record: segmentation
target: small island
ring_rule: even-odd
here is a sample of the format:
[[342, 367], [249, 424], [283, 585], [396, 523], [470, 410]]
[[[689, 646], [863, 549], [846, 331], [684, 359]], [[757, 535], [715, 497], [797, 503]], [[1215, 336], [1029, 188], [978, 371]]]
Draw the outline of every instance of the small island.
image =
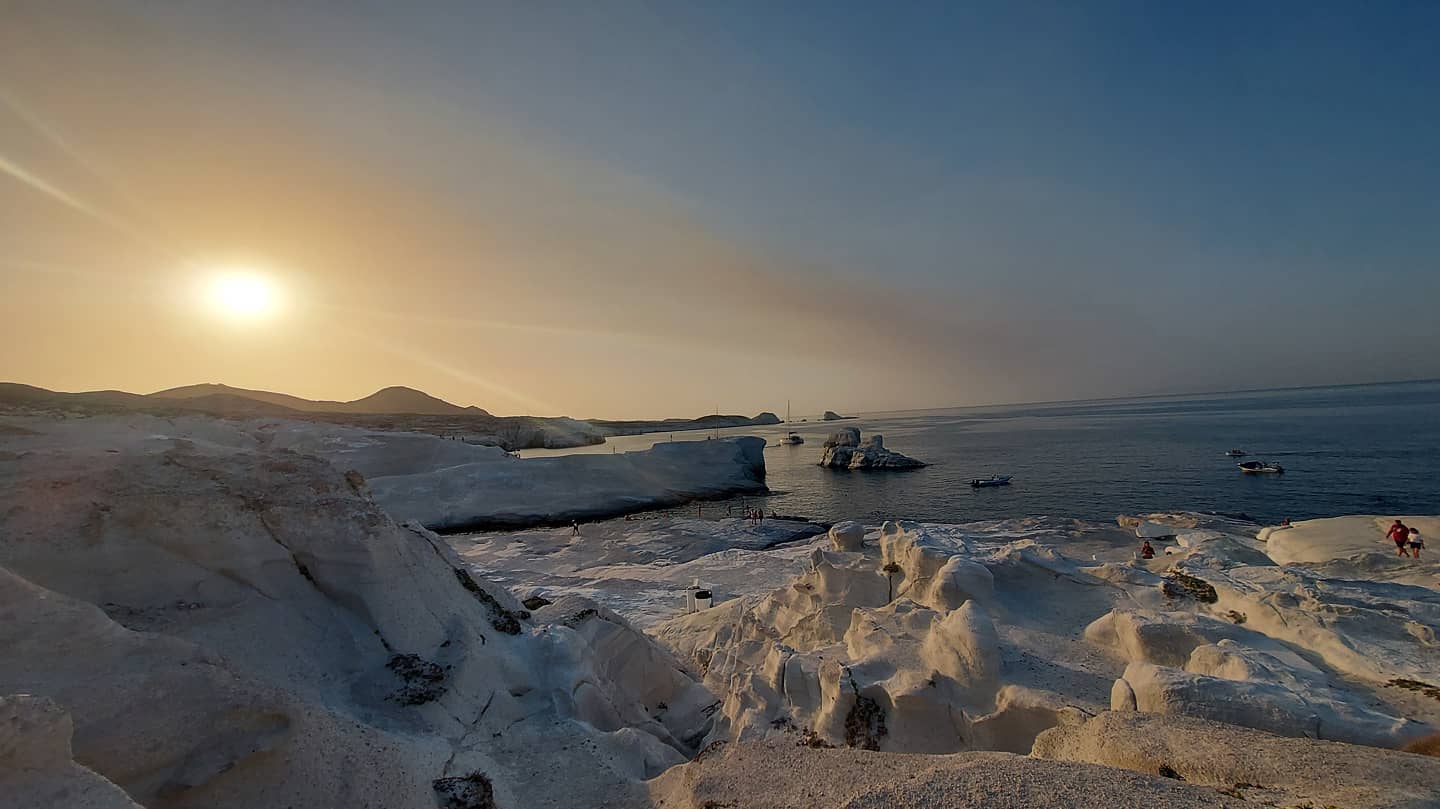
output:
[[835, 469], [875, 469], [898, 470], [914, 469], [926, 466], [924, 462], [885, 448], [883, 444], [883, 436], [876, 434], [862, 441], [860, 428], [851, 427], [832, 434], [824, 444], [824, 450], [819, 465]]

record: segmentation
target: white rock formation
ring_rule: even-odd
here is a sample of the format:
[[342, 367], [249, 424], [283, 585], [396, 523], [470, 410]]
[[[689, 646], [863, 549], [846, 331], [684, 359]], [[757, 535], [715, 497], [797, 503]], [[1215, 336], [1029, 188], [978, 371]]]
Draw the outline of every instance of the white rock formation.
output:
[[1440, 762], [1386, 750], [1300, 738], [1284, 738], [1260, 731], [1188, 717], [1106, 712], [1081, 724], [1060, 725], [1038, 736], [1031, 755], [1042, 758], [1098, 764], [1181, 779], [1186, 783], [1211, 786], [1255, 805], [1302, 806], [1341, 806], [1353, 809], [1435, 806], [1440, 795]]
[[770, 590], [785, 584], [807, 566], [809, 555], [816, 543], [828, 546], [831, 540], [813, 523], [768, 518], [758, 523], [740, 518], [711, 519], [664, 517], [629, 520], [614, 520], [585, 524], [576, 538], [569, 526], [517, 531], [451, 535], [447, 540], [468, 565], [519, 593], [537, 593], [553, 600], [565, 595], [582, 595], [621, 613], [632, 624], [644, 629], [685, 612], [684, 590], [696, 579], [712, 593], [717, 604], [745, 593]]
[[[1192, 716], [1271, 732], [1278, 735], [1330, 740], [1380, 747], [1398, 747], [1435, 732], [1430, 726], [1364, 708], [1353, 695], [1344, 695], [1323, 687], [1303, 691], [1280, 682], [1271, 669], [1257, 676], [1251, 668], [1243, 678], [1211, 676], [1192, 670], [1204, 667], [1192, 662], [1185, 670], [1144, 663], [1131, 663], [1113, 687], [1111, 709]], [[1215, 656], [1236, 651], [1202, 646], [1195, 655]]]
[[[608, 795], [612, 805], [645, 805], [642, 780], [694, 752], [686, 737], [703, 735], [705, 692], [645, 637], [610, 619], [534, 623], [508, 592], [471, 576], [445, 542], [416, 524], [398, 526], [370, 500], [362, 483], [320, 459], [282, 450], [239, 448], [233, 426], [205, 424], [185, 438], [103, 431], [66, 444], [66, 433], [8, 439], [0, 473], [0, 695], [29, 693], [52, 700], [74, 719], [74, 759], [143, 805], [168, 807], [383, 806], [489, 805], [574, 806], [577, 795]], [[54, 750], [61, 728], [39, 732], [36, 751]], [[665, 718], [654, 714], [656, 700], [674, 704]], [[59, 768], [60, 753], [46, 754], [46, 767]]]
[[1266, 543], [1268, 553], [1278, 564], [1319, 563], [1374, 553], [1397, 557], [1394, 543], [1385, 536], [1393, 520], [1399, 518], [1407, 526], [1417, 528], [1430, 546], [1422, 554], [1422, 559], [1440, 546], [1440, 517], [1393, 515], [1356, 515], [1336, 518], [1299, 521], [1285, 527], [1275, 526], [1261, 529], [1257, 537]]
[[864, 526], [858, 522], [850, 521], [843, 521], [829, 528], [828, 534], [834, 550], [845, 552], [858, 552], [863, 549], [865, 532]]
[[[1001, 640], [986, 604], [993, 597], [995, 584], [989, 567], [964, 557], [964, 544], [931, 535], [918, 526], [887, 523], [861, 552], [813, 550], [810, 569], [790, 585], [762, 599], [738, 599], [701, 614], [676, 619], [657, 628], [658, 635], [705, 672], [705, 682], [713, 692], [724, 695], [723, 722], [711, 736], [746, 738], [794, 731], [828, 744], [908, 752], [943, 752], [971, 749], [1027, 750], [1035, 734], [1054, 723], [1067, 709], [1060, 698], [1001, 679]], [[1026, 550], [1016, 548], [1017, 563]]]
[[[290, 433], [285, 423], [135, 417], [27, 423], [0, 436], [0, 805], [240, 809], [255, 806], [511, 807], [744, 805], [749, 806], [1238, 806], [1240, 792], [1289, 805], [1430, 806], [1435, 789], [1432, 760], [1383, 750], [1440, 725], [1434, 667], [1440, 616], [1433, 561], [1399, 564], [1371, 553], [1278, 565], [1239, 521], [1190, 515], [1147, 515], [1177, 539], [1164, 559], [1134, 560], [1134, 531], [1037, 518], [958, 527], [890, 523], [869, 532], [841, 524], [826, 536], [788, 526], [682, 520], [566, 529], [443, 541], [417, 524], [398, 525], [373, 500], [358, 467], [395, 479], [429, 475], [445, 465], [516, 467], [525, 463], [479, 448], [376, 438], [342, 428]], [[487, 549], [473, 557], [499, 573], [507, 559], [545, 557], [560, 592], [577, 594], [623, 580], [632, 588], [610, 607], [553, 592], [527, 609], [502, 588], [469, 571], [450, 544]], [[674, 583], [713, 574], [728, 601], [657, 627], [673, 654], [636, 629], [628, 605], [674, 598]], [[1198, 721], [1191, 715], [1262, 727], [1293, 738]], [[1335, 778], [1282, 773], [1286, 758]], [[1365, 743], [1370, 748], [1326, 747], [1303, 736]], [[678, 764], [718, 741], [698, 762]]]
[[677, 505], [698, 498], [713, 498], [729, 494], [766, 492], [764, 480], [763, 438], [740, 437], [708, 441], [661, 443], [646, 451], [617, 454], [584, 454], [554, 457], [475, 462], [421, 473], [370, 478], [368, 482], [377, 501], [399, 519], [414, 519], [436, 530], [447, 530], [581, 520], [617, 515], [629, 511]]
[[[1107, 708], [1205, 717], [1280, 733], [1394, 748], [1436, 729], [1440, 707], [1410, 696], [1402, 682], [1434, 682], [1422, 669], [1432, 651], [1439, 599], [1412, 586], [1331, 580], [1302, 569], [1277, 567], [1247, 536], [1189, 527], [1191, 543], [1164, 560], [1079, 564], [1053, 547], [1028, 539], [982, 543], [956, 532], [888, 522], [855, 551], [813, 550], [810, 567], [789, 586], [764, 597], [735, 600], [704, 614], [675, 619], [656, 629], [659, 636], [705, 673], [705, 683], [724, 698], [723, 721], [711, 737], [745, 738], [792, 733], [829, 744], [918, 752], [995, 749], [1024, 751], [1039, 732], [1081, 712]], [[1409, 618], [1394, 620], [1401, 603]], [[1116, 550], [1128, 557], [1130, 539]]]
[[829, 468], [860, 469], [912, 469], [926, 466], [923, 462], [884, 448], [882, 435], [874, 435], [861, 441], [860, 430], [853, 426], [832, 434], [825, 442], [820, 465]]
[[422, 433], [373, 430], [279, 419], [228, 420], [197, 416], [170, 419], [132, 414], [124, 417], [100, 417], [59, 422], [36, 418], [15, 420], [38, 435], [12, 437], [7, 443], [20, 452], [29, 447], [59, 446], [152, 449], [171, 437], [218, 449], [283, 449], [324, 458], [342, 472], [354, 471], [367, 482], [371, 496], [397, 521], [415, 520], [433, 530], [559, 524], [681, 504], [691, 499], [765, 492], [764, 440], [747, 436], [710, 441], [660, 443], [650, 450], [617, 454], [584, 454], [519, 460], [499, 449]]

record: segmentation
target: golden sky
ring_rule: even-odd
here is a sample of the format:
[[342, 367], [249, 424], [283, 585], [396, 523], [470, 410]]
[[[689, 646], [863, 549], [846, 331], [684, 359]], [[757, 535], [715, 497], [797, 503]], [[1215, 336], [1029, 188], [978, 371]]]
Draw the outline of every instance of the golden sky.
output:
[[[405, 66], [372, 78], [335, 81], [345, 63], [306, 75], [300, 54], [284, 49], [272, 61], [260, 47], [208, 38], [180, 38], [149, 17], [118, 12], [24, 15], [0, 34], [0, 72], [7, 77], [0, 152], [13, 172], [0, 180], [5, 285], [0, 339], [7, 347], [0, 377], [63, 390], [115, 388], [144, 392], [203, 381], [282, 391], [312, 398], [352, 398], [398, 383], [497, 412], [636, 417], [782, 409], [786, 398], [814, 411], [861, 404], [840, 380], [859, 371], [883, 382], [908, 362], [893, 344], [844, 313], [851, 293], [825, 275], [710, 232], [661, 188], [575, 153], [532, 145], [502, 121], [408, 84]], [[195, 291], [218, 268], [255, 267], [275, 281], [287, 304], [273, 319], [241, 324], [218, 316]], [[879, 341], [857, 351], [860, 338]]]

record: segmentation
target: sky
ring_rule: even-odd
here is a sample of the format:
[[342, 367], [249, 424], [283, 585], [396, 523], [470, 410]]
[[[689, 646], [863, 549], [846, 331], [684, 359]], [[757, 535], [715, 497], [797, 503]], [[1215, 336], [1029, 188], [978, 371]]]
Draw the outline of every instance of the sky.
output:
[[[864, 2], [296, 2], [0, 0], [0, 379], [62, 390], [152, 390], [207, 381], [326, 399], [353, 399], [398, 384], [500, 413], [634, 419], [794, 408], [795, 415], [1440, 377], [1440, 6], [1434, 3]], [[236, 271], [266, 280], [277, 304], [260, 317], [234, 317], [212, 298], [214, 279]]]

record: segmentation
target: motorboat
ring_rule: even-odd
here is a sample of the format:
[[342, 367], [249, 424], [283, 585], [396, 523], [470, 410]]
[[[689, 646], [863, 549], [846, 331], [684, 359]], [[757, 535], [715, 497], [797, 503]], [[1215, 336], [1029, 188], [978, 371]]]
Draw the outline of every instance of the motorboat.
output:
[[1262, 461], [1250, 461], [1237, 464], [1238, 468], [1243, 472], [1247, 474], [1283, 474], [1284, 470], [1281, 465]]
[[992, 475], [991, 477], [982, 479], [981, 478], [973, 479], [968, 484], [974, 488], [1001, 486], [1010, 484], [1012, 476], [1008, 475]]
[[1230, 457], [1243, 457], [1248, 454], [1242, 449], [1234, 448], [1226, 452], [1225, 454]]

